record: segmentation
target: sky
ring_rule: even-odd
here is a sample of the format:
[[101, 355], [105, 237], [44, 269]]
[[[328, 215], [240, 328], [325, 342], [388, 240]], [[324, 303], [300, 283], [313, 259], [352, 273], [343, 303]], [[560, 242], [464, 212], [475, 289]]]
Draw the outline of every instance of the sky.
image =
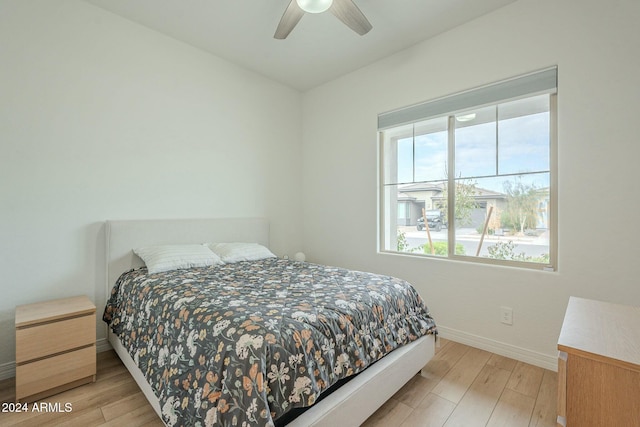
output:
[[[504, 191], [503, 184], [504, 180], [514, 180], [512, 176], [493, 178], [477, 178], [483, 176], [492, 176], [510, 174], [540, 172], [540, 174], [522, 176], [522, 182], [540, 187], [549, 187], [549, 112], [543, 112], [499, 120], [497, 130], [495, 121], [456, 128], [456, 146], [455, 177], [474, 180], [479, 187], [500, 192]], [[447, 132], [443, 130], [415, 136], [415, 140], [411, 138], [401, 139], [398, 143], [398, 183], [440, 180], [446, 180], [447, 162]], [[496, 131], [500, 137], [496, 147]]]

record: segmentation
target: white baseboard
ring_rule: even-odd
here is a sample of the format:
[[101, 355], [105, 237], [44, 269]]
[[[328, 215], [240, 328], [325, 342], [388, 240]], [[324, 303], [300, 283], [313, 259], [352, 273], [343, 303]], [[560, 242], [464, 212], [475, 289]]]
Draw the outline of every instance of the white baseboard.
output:
[[487, 351], [546, 369], [557, 372], [557, 356], [547, 355], [501, 342], [492, 340], [484, 337], [453, 329], [438, 325], [438, 332], [441, 337], [447, 339]]
[[[15, 366], [15, 361], [11, 361], [0, 365], [0, 380], [2, 380], [10, 378], [15, 377], [16, 371]], [[106, 338], [101, 338], [96, 341], [96, 352], [98, 353], [110, 350], [113, 348]]]
[[101, 338], [96, 341], [96, 352], [99, 353], [106, 351], [112, 350], [112, 347], [107, 338]]

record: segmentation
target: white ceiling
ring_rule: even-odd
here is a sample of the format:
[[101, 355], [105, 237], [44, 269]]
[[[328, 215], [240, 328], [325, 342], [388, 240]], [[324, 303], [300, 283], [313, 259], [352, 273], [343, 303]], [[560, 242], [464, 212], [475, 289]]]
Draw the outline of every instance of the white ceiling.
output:
[[367, 35], [360, 36], [348, 28], [330, 13], [306, 14], [286, 40], [276, 40], [272, 36], [290, 0], [84, 0], [104, 9], [199, 48], [299, 90], [304, 91], [362, 67], [517, 0], [354, 0], [374, 27]]

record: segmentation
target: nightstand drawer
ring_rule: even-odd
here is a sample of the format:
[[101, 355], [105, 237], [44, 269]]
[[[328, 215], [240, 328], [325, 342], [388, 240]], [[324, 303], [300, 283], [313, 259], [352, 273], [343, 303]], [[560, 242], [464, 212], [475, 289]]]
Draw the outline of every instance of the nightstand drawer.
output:
[[75, 351], [44, 359], [28, 364], [16, 366], [16, 373], [20, 381], [16, 383], [16, 399], [19, 400], [59, 386], [86, 378], [91, 382], [96, 371], [96, 351], [95, 344], [91, 346]]
[[22, 328], [16, 330], [16, 363], [21, 363], [95, 343], [95, 314]]

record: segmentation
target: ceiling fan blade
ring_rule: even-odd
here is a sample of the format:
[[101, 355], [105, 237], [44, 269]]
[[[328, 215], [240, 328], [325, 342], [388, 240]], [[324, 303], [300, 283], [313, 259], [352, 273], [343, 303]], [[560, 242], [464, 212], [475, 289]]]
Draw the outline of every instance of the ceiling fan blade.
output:
[[296, 0], [291, 0], [281, 19], [274, 35], [274, 39], [285, 39], [295, 27], [305, 13], [297, 4]]
[[354, 0], [334, 0], [330, 10], [336, 17], [358, 34], [363, 35], [369, 32], [372, 28], [371, 24], [353, 1]]

